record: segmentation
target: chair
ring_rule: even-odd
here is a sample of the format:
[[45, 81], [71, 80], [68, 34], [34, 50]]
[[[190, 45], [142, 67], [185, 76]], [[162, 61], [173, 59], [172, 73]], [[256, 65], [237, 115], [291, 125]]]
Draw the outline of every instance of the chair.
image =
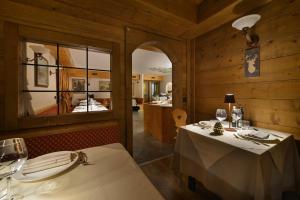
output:
[[175, 126], [177, 127], [176, 131], [177, 133], [179, 132], [179, 128], [182, 126], [186, 125], [187, 114], [185, 110], [176, 108], [176, 109], [173, 110], [172, 115], [175, 122]]

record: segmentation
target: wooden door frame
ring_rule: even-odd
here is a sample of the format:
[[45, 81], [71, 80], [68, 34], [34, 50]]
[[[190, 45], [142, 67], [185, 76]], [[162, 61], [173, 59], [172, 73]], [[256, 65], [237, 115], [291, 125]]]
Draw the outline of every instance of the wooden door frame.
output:
[[187, 104], [188, 100], [187, 89], [187, 44], [185, 40], [177, 40], [156, 34], [143, 31], [128, 27], [126, 27], [125, 30], [125, 82], [126, 90], [125, 88], [126, 96], [125, 106], [126, 108], [126, 147], [128, 151], [132, 154], [133, 133], [132, 104], [132, 54], [139, 46], [144, 45], [150, 45], [155, 47], [163, 51], [167, 55], [170, 60], [172, 64], [172, 82], [173, 98], [172, 102], [173, 104], [173, 108], [180, 108], [187, 109]]

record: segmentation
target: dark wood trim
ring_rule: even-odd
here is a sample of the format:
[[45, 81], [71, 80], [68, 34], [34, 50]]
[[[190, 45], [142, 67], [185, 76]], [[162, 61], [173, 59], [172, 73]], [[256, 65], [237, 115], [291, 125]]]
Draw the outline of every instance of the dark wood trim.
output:
[[4, 22], [4, 70], [5, 74], [4, 85], [5, 93], [4, 97], [5, 111], [4, 129], [9, 130], [13, 129], [17, 127], [18, 109], [18, 93], [19, 81], [18, 77], [19, 73], [18, 66], [20, 56], [19, 55], [19, 34], [18, 25], [13, 23], [8, 22]]
[[[91, 39], [79, 36], [29, 27], [8, 22], [5, 22], [4, 30], [5, 68], [5, 126], [3, 130], [16, 130], [40, 127], [45, 127], [78, 123], [106, 120], [118, 120], [123, 118], [121, 111], [120, 113], [122, 99], [119, 98], [121, 92], [119, 79], [122, 76], [120, 66], [120, 44], [113, 42], [97, 40], [98, 39]], [[20, 53], [22, 38], [28, 38], [30, 39], [56, 43], [61, 43], [70, 45], [74, 45], [76, 44], [105, 50], [111, 52], [112, 62], [112, 91], [113, 105], [114, 107], [112, 111], [108, 111], [91, 113], [81, 113], [44, 117], [27, 117], [23, 118], [18, 116], [18, 108], [19, 80], [18, 76], [20, 67], [22, 63]]]

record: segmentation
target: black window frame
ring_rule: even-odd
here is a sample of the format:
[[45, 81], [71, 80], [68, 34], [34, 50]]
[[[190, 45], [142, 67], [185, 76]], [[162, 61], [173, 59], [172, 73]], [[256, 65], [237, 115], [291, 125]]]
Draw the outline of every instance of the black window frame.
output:
[[[103, 49], [98, 47], [78, 45], [74, 44], [67, 44], [55, 42], [48, 42], [40, 40], [30, 40], [24, 39], [21, 41], [25, 44], [28, 42], [39, 44], [44, 44], [42, 45], [48, 44], [56, 47], [56, 58], [55, 65], [51, 64], [43, 65], [37, 64], [35, 60], [34, 63], [28, 63], [28, 59], [26, 56], [26, 45], [22, 45], [23, 56], [21, 64], [21, 67], [27, 68], [29, 66], [35, 67], [39, 66], [40, 67], [54, 68], [56, 73], [55, 72], [56, 78], [56, 90], [24, 90], [24, 79], [25, 75], [22, 69], [22, 74], [21, 81], [23, 79], [21, 92], [24, 93], [39, 92], [43, 92], [56, 93], [56, 98], [57, 112], [55, 116], [70, 115], [70, 114], [74, 115], [82, 113], [102, 113], [106, 111], [89, 111], [89, 103], [86, 104], [87, 108], [86, 112], [70, 113], [60, 113], [60, 102], [61, 98], [60, 93], [62, 92], [79, 93], [86, 93], [86, 100], [89, 96], [89, 92], [94, 93], [110, 93], [110, 105], [108, 110], [109, 112], [113, 110], [113, 106], [112, 95], [113, 92], [112, 87], [112, 49]], [[85, 76], [86, 84], [86, 90], [80, 91], [64, 90], [60, 90], [60, 69], [67, 69], [86, 70], [86, 78]], [[64, 66], [59, 64], [60, 62], [60, 47], [65, 48], [76, 49], [80, 49], [85, 51], [86, 55], [85, 54], [86, 60], [86, 65], [84, 68], [82, 67]], [[89, 90], [89, 71], [110, 72], [110, 86], [111, 84], [110, 90]], [[109, 70], [89, 68], [89, 52], [94, 51], [101, 53], [105, 53], [110, 55], [110, 63]], [[31, 116], [39, 117], [35, 115], [29, 115], [27, 116], [21, 116], [24, 117], [33, 117]], [[41, 118], [45, 116], [40, 116]], [[36, 57], [32, 58], [36, 59]]]

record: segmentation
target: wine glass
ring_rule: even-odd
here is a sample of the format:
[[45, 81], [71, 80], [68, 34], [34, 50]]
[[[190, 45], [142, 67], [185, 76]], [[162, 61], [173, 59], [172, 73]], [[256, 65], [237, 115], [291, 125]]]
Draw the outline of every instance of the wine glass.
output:
[[28, 158], [28, 154], [24, 139], [20, 138], [11, 138], [13, 139], [8, 139], [0, 141], [0, 175], [1, 179], [3, 178], [7, 178], [7, 193], [5, 197], [5, 199], [9, 200], [23, 198], [19, 195], [13, 195], [10, 187], [11, 183], [11, 176], [20, 170], [23, 165], [27, 159]]
[[216, 113], [216, 117], [220, 122], [224, 121], [227, 117], [227, 114], [225, 109], [217, 109]]

